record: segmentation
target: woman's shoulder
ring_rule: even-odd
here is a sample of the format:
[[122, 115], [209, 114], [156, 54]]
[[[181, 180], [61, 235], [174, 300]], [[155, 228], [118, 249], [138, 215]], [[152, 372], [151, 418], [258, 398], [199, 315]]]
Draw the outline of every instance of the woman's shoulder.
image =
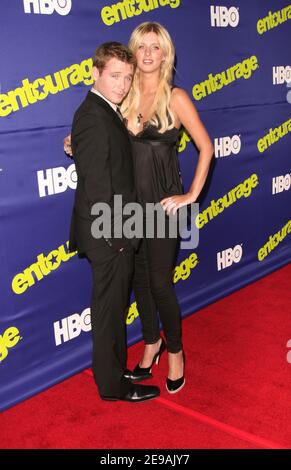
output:
[[189, 96], [186, 90], [181, 87], [179, 87], [175, 85], [174, 84], [171, 88], [171, 99], [182, 99], [186, 97], [189, 98]]
[[193, 107], [193, 103], [189, 95], [186, 90], [182, 88], [177, 86], [173, 86], [172, 88], [170, 104], [171, 108], [175, 111], [178, 107], [178, 109], [184, 106], [191, 104]]

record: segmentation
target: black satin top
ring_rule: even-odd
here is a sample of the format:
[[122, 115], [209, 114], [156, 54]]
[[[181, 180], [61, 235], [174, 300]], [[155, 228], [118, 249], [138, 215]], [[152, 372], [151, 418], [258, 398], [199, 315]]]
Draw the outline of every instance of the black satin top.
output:
[[136, 135], [129, 131], [132, 143], [134, 164], [135, 180], [136, 189], [138, 202], [142, 203], [151, 202], [155, 203], [159, 202], [166, 197], [183, 194], [183, 192], [177, 155], [176, 144], [178, 138], [179, 130], [175, 127], [160, 134], [155, 126], [144, 123], [143, 130]]

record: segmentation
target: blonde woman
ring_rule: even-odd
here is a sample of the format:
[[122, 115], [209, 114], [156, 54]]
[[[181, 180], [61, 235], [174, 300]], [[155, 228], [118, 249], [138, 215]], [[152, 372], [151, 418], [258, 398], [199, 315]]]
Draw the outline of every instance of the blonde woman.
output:
[[[213, 147], [208, 134], [191, 100], [185, 91], [172, 85], [175, 51], [170, 35], [163, 26], [155, 22], [145, 22], [134, 29], [128, 45], [137, 59], [137, 67], [130, 92], [124, 101], [121, 108], [132, 141], [137, 195], [139, 203], [160, 202], [167, 213], [175, 212], [181, 207], [195, 202], [206, 180], [213, 153]], [[176, 393], [185, 385], [184, 368], [184, 360], [181, 331], [180, 311], [172, 281], [172, 273], [178, 245], [178, 238], [148, 238], [144, 237], [135, 258], [134, 291], [141, 320], [145, 347], [142, 359], [132, 372], [138, 379], [151, 377], [152, 365], [159, 360], [161, 354], [165, 348], [165, 344], [159, 333], [158, 310], [165, 336], [168, 355], [169, 370], [166, 386], [169, 393]], [[189, 132], [199, 150], [199, 159], [193, 181], [187, 193], [183, 194], [176, 153], [176, 144], [181, 124]]]
[[[183, 89], [173, 86], [172, 81], [174, 68], [175, 50], [170, 35], [162, 25], [156, 22], [145, 22], [135, 28], [130, 38], [129, 45], [137, 60], [137, 67], [130, 92], [125, 99], [121, 109], [132, 142], [135, 173], [135, 181], [138, 200], [143, 206], [147, 203], [160, 203], [167, 214], [174, 213], [181, 207], [195, 202], [205, 183], [213, 154], [213, 146], [206, 130], [189, 96]], [[137, 381], [150, 378], [153, 364], [158, 362], [163, 351], [167, 348], [169, 368], [165, 387], [169, 393], [176, 393], [185, 385], [183, 348], [182, 344], [180, 311], [172, 280], [172, 273], [178, 246], [178, 238], [155, 238], [143, 238], [139, 249], [135, 256], [135, 270], [133, 286], [141, 321], [145, 348], [142, 358], [133, 371], [132, 378]], [[199, 151], [199, 157], [193, 181], [188, 191], [183, 195], [176, 152], [176, 144], [181, 125], [185, 128], [193, 139]], [[166, 341], [160, 336], [158, 315], [158, 311]], [[65, 139], [65, 146], [68, 150], [69, 139]]]

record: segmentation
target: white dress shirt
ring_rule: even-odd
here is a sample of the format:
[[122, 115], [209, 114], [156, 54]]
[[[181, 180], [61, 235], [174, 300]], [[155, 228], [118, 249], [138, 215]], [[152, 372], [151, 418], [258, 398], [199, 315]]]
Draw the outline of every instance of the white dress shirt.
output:
[[94, 88], [92, 86], [91, 91], [92, 92], [96, 94], [106, 101], [112, 108], [116, 113], [117, 110], [117, 105], [113, 103], [110, 101], [105, 97], [98, 91]]

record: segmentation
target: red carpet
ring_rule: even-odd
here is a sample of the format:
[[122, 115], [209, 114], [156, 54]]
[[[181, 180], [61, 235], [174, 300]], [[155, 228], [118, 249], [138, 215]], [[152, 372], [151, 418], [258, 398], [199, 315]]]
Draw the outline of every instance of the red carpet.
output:
[[[136, 448], [165, 449], [284, 448], [291, 448], [291, 417], [290, 404], [291, 382], [291, 365], [287, 361], [287, 342], [291, 337], [291, 266], [287, 266], [272, 274], [211, 305], [183, 321], [183, 330], [186, 355], [186, 387], [176, 395], [170, 395], [166, 392], [164, 384], [167, 369], [166, 354], [162, 357], [160, 365], [154, 368], [154, 379], [150, 382], [161, 386], [161, 398], [139, 404], [130, 404], [122, 402], [103, 402], [99, 399], [91, 376], [85, 371], [2, 413], [0, 420], [2, 449], [17, 448], [63, 448], [132, 449]], [[129, 366], [135, 365], [142, 350], [142, 343], [129, 349]]]

